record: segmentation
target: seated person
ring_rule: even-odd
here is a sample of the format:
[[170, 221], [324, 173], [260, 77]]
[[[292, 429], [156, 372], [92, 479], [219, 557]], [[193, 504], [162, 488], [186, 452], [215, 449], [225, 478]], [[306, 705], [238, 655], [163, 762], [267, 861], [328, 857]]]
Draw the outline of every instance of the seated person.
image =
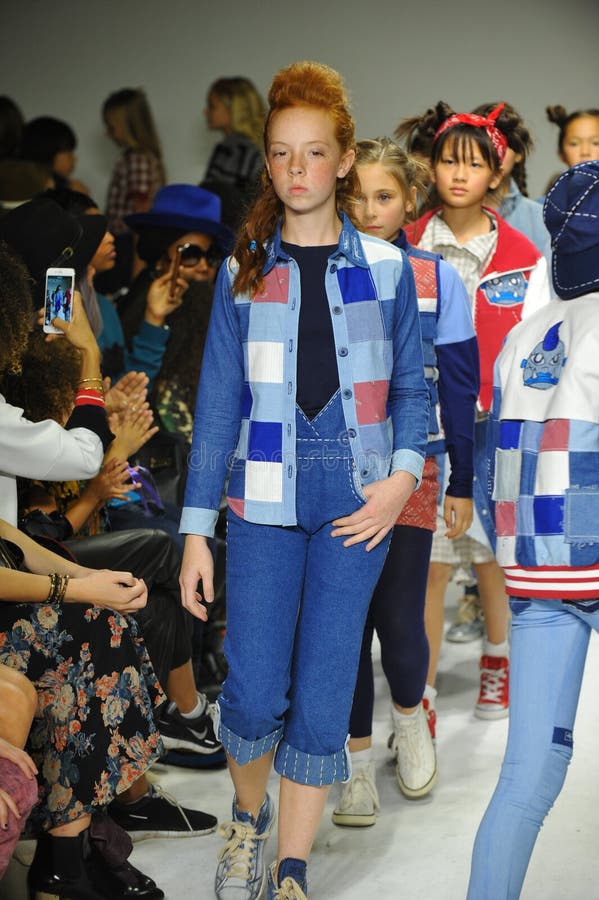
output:
[[[106, 453], [100, 474], [87, 483], [19, 480], [21, 514], [20, 527], [34, 539], [58, 539], [68, 548], [80, 564], [94, 568], [114, 567], [133, 571], [146, 582], [150, 602], [137, 616], [152, 662], [171, 704], [160, 711], [159, 725], [167, 749], [190, 751], [202, 757], [195, 764], [208, 765], [225, 761], [222, 747], [215, 737], [207, 699], [197, 693], [191, 663], [191, 620], [180, 604], [178, 580], [181, 557], [171, 539], [164, 531], [148, 528], [99, 533], [104, 505], [109, 498], [126, 496], [137, 473], [126, 462], [153, 429], [144, 408], [121, 424], [110, 424], [116, 436]], [[35, 422], [49, 417], [61, 422], [68, 419], [76, 389], [77, 371], [72, 349], [68, 344], [47, 344], [39, 333], [32, 335], [23, 359], [23, 373], [18, 377], [6, 377], [2, 383], [3, 394], [14, 404], [22, 407], [29, 420]], [[158, 821], [144, 824], [144, 830], [164, 831]], [[42, 376], [51, 368], [55, 377], [50, 380]]]
[[5, 521], [0, 519], [2, 562], [0, 569], [0, 662], [30, 679], [37, 690], [39, 717], [35, 719], [27, 744], [38, 770], [40, 801], [34, 808], [29, 822], [40, 834], [29, 876], [30, 896], [47, 893], [57, 897], [82, 896], [111, 899], [132, 896], [130, 888], [136, 886], [136, 896], [156, 900], [165, 896], [153, 881], [126, 862], [127, 852], [111, 862], [102, 857], [92, 824], [92, 815], [104, 809], [116, 794], [131, 789], [161, 752], [160, 736], [152, 713], [164, 698], [134, 621], [126, 615], [144, 607], [147, 599], [146, 585], [128, 572], [96, 571], [78, 566], [44, 549]]
[[0, 664], [0, 880], [5, 873], [12, 854], [28, 816], [38, 797], [36, 776], [38, 772], [34, 762], [24, 748], [37, 707], [37, 696], [34, 686], [24, 675], [14, 669]]
[[27, 122], [22, 131], [19, 154], [22, 159], [36, 163], [44, 168], [56, 187], [68, 187], [87, 192], [87, 188], [79, 181], [71, 177], [76, 165], [76, 153], [77, 139], [73, 130], [66, 122], [50, 116], [41, 116]]
[[201, 188], [183, 184], [167, 186], [160, 191], [150, 212], [127, 216], [127, 222], [138, 235], [138, 254], [147, 264], [119, 304], [119, 312], [128, 346], [132, 344], [143, 320], [152, 293], [177, 267], [188, 288], [174, 301], [168, 320], [170, 336], [151, 394], [152, 402], [164, 426], [183, 435], [191, 442], [192, 421], [204, 343], [212, 302], [213, 285], [220, 263], [230, 250], [234, 235], [221, 221], [221, 206], [218, 196]]

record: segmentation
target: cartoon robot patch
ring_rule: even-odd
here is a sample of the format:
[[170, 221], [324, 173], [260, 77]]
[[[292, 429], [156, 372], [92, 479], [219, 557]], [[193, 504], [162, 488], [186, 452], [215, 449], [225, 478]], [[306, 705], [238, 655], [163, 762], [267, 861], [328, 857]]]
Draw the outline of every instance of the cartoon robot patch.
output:
[[506, 306], [523, 303], [527, 287], [527, 282], [522, 272], [513, 272], [511, 273], [492, 278], [484, 282], [481, 286], [488, 302], [495, 305]]
[[523, 382], [525, 386], [543, 390], [549, 389], [558, 383], [561, 371], [567, 360], [565, 353], [565, 346], [559, 335], [560, 321], [548, 329], [542, 341], [535, 346], [527, 358], [522, 360], [520, 366], [523, 370]]

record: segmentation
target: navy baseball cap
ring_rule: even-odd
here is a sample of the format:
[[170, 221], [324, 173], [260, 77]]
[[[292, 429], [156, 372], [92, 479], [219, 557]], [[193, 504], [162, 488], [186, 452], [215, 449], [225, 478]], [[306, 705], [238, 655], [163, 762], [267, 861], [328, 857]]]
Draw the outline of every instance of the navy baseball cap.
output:
[[588, 161], [571, 167], [558, 178], [546, 196], [543, 211], [545, 224], [551, 236], [552, 256], [552, 279], [556, 294], [563, 299], [570, 299], [599, 290], [599, 161]]

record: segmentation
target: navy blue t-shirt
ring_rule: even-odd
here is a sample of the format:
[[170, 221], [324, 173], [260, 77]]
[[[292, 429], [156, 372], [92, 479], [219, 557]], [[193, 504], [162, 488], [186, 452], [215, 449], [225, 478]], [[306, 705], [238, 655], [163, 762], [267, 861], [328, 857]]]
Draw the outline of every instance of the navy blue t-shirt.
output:
[[313, 419], [327, 403], [340, 386], [331, 318], [325, 287], [325, 276], [329, 256], [337, 249], [337, 245], [327, 246], [299, 246], [282, 241], [282, 249], [297, 262], [300, 271], [301, 303], [299, 319], [297, 364], [297, 403], [309, 419]]

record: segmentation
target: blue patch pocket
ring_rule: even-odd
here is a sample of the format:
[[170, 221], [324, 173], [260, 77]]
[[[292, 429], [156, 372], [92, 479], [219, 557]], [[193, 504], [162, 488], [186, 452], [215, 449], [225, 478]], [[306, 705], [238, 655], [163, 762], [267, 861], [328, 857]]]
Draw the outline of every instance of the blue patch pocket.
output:
[[583, 566], [592, 565], [599, 561], [599, 486], [592, 486], [582, 488], [574, 487], [566, 490], [564, 500], [564, 541], [570, 545], [571, 561], [571, 566]]

